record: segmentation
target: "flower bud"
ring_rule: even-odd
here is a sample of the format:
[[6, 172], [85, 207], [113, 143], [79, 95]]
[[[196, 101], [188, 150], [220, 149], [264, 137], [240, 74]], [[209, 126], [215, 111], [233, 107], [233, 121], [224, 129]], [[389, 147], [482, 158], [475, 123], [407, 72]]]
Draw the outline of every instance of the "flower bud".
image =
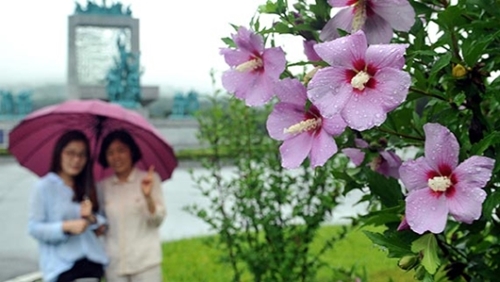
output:
[[452, 72], [453, 77], [459, 79], [457, 78], [462, 78], [467, 75], [467, 71], [468, 72], [466, 68], [460, 64], [458, 64], [453, 67]]
[[416, 255], [407, 255], [405, 256], [404, 256], [399, 260], [398, 265], [401, 269], [406, 270], [410, 270], [415, 267], [418, 263], [418, 256]]

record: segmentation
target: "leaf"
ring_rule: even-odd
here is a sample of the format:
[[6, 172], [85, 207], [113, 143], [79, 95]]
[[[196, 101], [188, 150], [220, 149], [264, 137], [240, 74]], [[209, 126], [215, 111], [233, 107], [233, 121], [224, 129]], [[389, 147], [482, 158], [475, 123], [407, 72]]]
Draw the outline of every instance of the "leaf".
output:
[[450, 65], [450, 63], [452, 56], [450, 53], [446, 53], [440, 57], [434, 65], [431, 70], [431, 77], [433, 77], [442, 69], [449, 65]]
[[476, 155], [480, 155], [489, 147], [494, 144], [496, 144], [500, 143], [500, 132], [495, 131], [486, 136], [486, 137], [479, 142], [473, 145], [471, 149], [471, 154]]
[[405, 255], [412, 254], [412, 251], [408, 248], [409, 246], [394, 236], [386, 236], [386, 235], [369, 231], [363, 230], [363, 233], [375, 244], [382, 247], [386, 248], [388, 252], [388, 257], [398, 257], [396, 258], [402, 257]]
[[401, 187], [396, 179], [386, 177], [378, 173], [374, 172], [370, 170], [366, 172], [368, 179], [368, 184], [371, 192], [380, 198], [380, 200], [385, 207], [393, 207], [398, 205], [399, 200], [402, 200], [403, 196], [401, 191]]
[[430, 274], [434, 274], [437, 270], [438, 266], [440, 265], [440, 261], [437, 252], [437, 241], [434, 234], [429, 233], [412, 242], [411, 249], [414, 253], [422, 252], [423, 256], [422, 260], [422, 264], [425, 268]]

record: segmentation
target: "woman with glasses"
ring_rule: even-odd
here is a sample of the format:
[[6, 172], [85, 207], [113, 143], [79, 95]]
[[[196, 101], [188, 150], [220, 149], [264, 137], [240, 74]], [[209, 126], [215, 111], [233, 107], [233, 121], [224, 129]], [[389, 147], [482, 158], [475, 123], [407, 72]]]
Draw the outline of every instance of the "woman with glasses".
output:
[[92, 164], [90, 160], [89, 142], [86, 136], [80, 131], [68, 131], [60, 137], [55, 145], [52, 155], [50, 172], [39, 180], [32, 195], [28, 226], [29, 232], [39, 243], [40, 267], [45, 282], [69, 282], [81, 278], [94, 278], [98, 282], [103, 275], [103, 268], [108, 262], [103, 245], [97, 237], [94, 230], [105, 223], [102, 216], [97, 215], [98, 206], [95, 187], [92, 175]]

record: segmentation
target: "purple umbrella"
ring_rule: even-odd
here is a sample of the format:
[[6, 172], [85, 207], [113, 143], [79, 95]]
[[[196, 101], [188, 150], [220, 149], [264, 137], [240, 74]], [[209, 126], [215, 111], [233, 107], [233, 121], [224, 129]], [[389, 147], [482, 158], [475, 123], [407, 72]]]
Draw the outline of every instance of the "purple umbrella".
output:
[[[96, 160], [103, 137], [112, 130], [123, 129], [130, 133], [141, 150], [142, 158], [138, 161], [137, 166], [142, 169], [147, 170], [150, 165], [154, 165], [156, 171], [163, 180], [169, 179], [173, 171], [178, 164], [172, 148], [161, 135], [146, 119], [136, 112], [124, 108], [119, 105], [97, 100], [70, 100], [59, 104], [45, 107], [26, 116], [9, 134], [9, 150], [16, 158], [21, 165], [29, 169], [39, 176], [45, 175], [49, 170], [52, 152], [58, 138], [68, 130], [80, 130], [86, 133], [90, 140], [90, 146], [94, 149], [92, 153], [93, 159]], [[94, 174], [96, 181], [112, 174], [111, 169], [104, 169], [95, 161], [94, 166]]]

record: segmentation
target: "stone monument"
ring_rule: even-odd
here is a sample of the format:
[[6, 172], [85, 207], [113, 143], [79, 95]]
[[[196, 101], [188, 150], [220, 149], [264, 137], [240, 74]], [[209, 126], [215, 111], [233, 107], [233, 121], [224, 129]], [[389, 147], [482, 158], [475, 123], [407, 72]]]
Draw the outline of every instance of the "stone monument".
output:
[[[119, 2], [107, 5], [105, 0], [100, 5], [93, 1], [87, 0], [86, 6], [76, 3], [74, 14], [68, 17], [68, 66], [67, 81], [69, 98], [82, 99], [88, 99], [95, 98], [109, 101], [108, 92], [108, 81], [113, 80], [113, 74], [108, 71], [115, 66], [116, 57], [124, 53], [140, 54], [139, 41], [139, 20], [132, 17], [131, 7], [125, 7]], [[128, 92], [135, 94], [140, 93], [140, 104], [144, 106], [157, 99], [159, 94], [159, 88], [155, 86], [144, 86], [136, 85], [134, 89]], [[139, 82], [139, 77], [131, 76], [129, 81]], [[117, 41], [120, 41], [121, 49], [117, 48]]]

